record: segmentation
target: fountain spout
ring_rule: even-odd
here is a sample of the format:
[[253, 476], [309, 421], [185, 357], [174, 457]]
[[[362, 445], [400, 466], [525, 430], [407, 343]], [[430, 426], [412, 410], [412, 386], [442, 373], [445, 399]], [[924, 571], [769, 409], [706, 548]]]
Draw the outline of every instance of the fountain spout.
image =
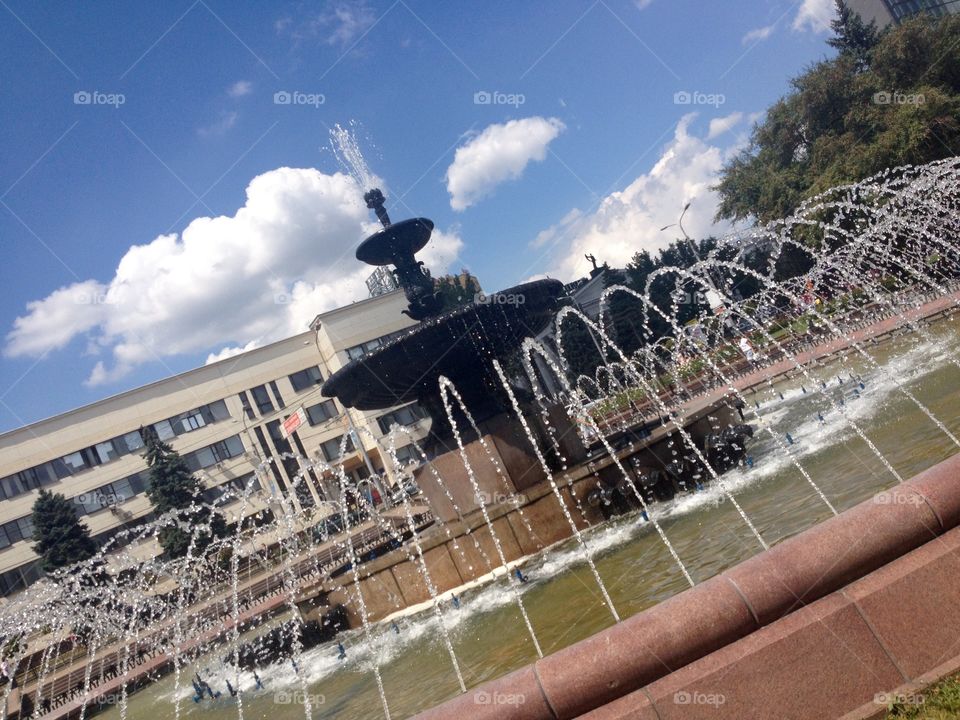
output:
[[382, 192], [379, 188], [374, 188], [364, 194], [364, 199], [368, 208], [374, 210], [377, 216], [384, 228], [390, 227], [391, 223], [389, 216], [384, 206], [385, 202], [385, 198]]

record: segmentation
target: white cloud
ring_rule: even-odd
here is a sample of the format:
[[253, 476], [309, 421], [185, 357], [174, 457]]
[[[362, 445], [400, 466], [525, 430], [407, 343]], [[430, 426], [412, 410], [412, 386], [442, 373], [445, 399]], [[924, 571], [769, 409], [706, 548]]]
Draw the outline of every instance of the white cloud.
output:
[[559, 119], [535, 116], [499, 124], [492, 124], [457, 148], [453, 162], [446, 172], [447, 189], [451, 196], [451, 207], [456, 210], [464, 210], [492, 192], [496, 186], [505, 181], [519, 178], [530, 161], [540, 162], [545, 158], [548, 145], [566, 128]]
[[252, 340], [242, 346], [228, 346], [215, 353], [209, 353], [204, 364], [207, 365], [237, 356], [241, 354], [262, 346], [258, 340]]
[[742, 44], [746, 45], [762, 41], [768, 39], [775, 29], [775, 24], [758, 28], [748, 31], [741, 39]]
[[[607, 262], [612, 266], [624, 266], [636, 252], [646, 249], [653, 254], [681, 236], [679, 228], [661, 229], [676, 224], [686, 202], [692, 203], [684, 218], [684, 228], [691, 237], [699, 239], [731, 230], [728, 223], [713, 224], [719, 197], [710, 189], [717, 181], [721, 167], [741, 145], [745, 138], [739, 138], [734, 146], [724, 149], [713, 145], [691, 133], [690, 126], [696, 115], [692, 113], [681, 118], [673, 137], [650, 172], [638, 177], [624, 189], [605, 197], [596, 211], [587, 214], [572, 210], [556, 225], [540, 233], [531, 245], [536, 246], [555, 245], [549, 274], [567, 280], [585, 275], [591, 267], [584, 254], [595, 254], [599, 262]], [[711, 123], [711, 132], [726, 124], [726, 131], [743, 117], [740, 112]]]
[[354, 43], [378, 21], [375, 12], [362, 0], [330, 0], [322, 13], [304, 18], [283, 17], [274, 23], [275, 31], [281, 35], [288, 35], [296, 42], [318, 39], [327, 44], [346, 48]]
[[835, 15], [835, 0], [804, 0], [793, 22], [793, 30], [802, 31], [808, 30], [817, 33], [825, 32], [830, 30], [830, 24]]
[[239, 80], [231, 85], [227, 92], [230, 97], [238, 98], [250, 94], [252, 91], [252, 82], [245, 80]]
[[652, 4], [653, 0], [634, 0], [634, 3], [639, 10], [644, 10]]
[[236, 111], [222, 112], [218, 120], [204, 127], [198, 128], [197, 133], [203, 137], [212, 137], [224, 135], [228, 131], [235, 125], [239, 115]]
[[713, 139], [727, 132], [739, 124], [743, 119], [745, 115], [741, 112], [734, 112], [727, 116], [710, 119], [707, 140]]
[[[202, 217], [193, 220], [181, 234], [162, 235], [145, 244], [129, 247], [108, 284], [89, 280], [65, 287], [27, 305], [25, 314], [15, 320], [3, 351], [8, 356], [39, 357], [85, 335], [88, 345], [113, 354], [111, 358], [97, 361], [87, 381], [92, 384], [114, 381], [142, 362], [226, 346], [215, 355], [256, 342], [263, 344], [303, 331], [315, 314], [366, 296], [364, 280], [372, 269], [356, 261], [352, 246], [376, 226], [362, 200], [362, 190], [352, 178], [339, 172], [328, 176], [315, 169], [279, 168], [255, 177], [247, 186], [245, 203], [232, 216]], [[463, 245], [456, 231], [438, 232], [421, 257], [438, 274], [452, 265]]]

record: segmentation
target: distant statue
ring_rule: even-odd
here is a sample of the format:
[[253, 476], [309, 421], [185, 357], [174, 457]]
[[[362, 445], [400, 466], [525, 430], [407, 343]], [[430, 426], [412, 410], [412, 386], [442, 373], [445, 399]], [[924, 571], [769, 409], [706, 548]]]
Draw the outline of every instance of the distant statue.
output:
[[596, 257], [592, 254], [587, 253], [584, 257], [591, 263], [593, 273], [597, 272], [599, 268], [597, 264]]

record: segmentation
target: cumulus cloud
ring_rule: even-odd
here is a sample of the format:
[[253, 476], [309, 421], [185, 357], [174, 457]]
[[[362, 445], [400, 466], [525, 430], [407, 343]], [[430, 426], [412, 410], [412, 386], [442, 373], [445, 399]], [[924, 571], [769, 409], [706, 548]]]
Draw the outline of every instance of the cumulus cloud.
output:
[[540, 233], [530, 245], [547, 249], [556, 260], [551, 263], [550, 274], [568, 280], [585, 275], [591, 267], [584, 254], [594, 253], [599, 261], [622, 267], [639, 251], [646, 250], [655, 253], [682, 235], [678, 228], [662, 229], [676, 223], [686, 202], [692, 203], [684, 218], [684, 228], [693, 239], [725, 233], [731, 229], [727, 223], [714, 224], [713, 219], [719, 199], [711, 187], [717, 182], [720, 169], [746, 138], [741, 138], [731, 147], [725, 149], [707, 142], [722, 131], [727, 132], [744, 119], [743, 113], [735, 113], [712, 123], [706, 139], [696, 136], [690, 127], [697, 114], [691, 113], [681, 119], [671, 140], [650, 172], [639, 176], [624, 189], [604, 198], [597, 209], [590, 213], [571, 211], [557, 224]]
[[[135, 366], [158, 358], [224, 347], [210, 356], [222, 356], [302, 332], [316, 314], [367, 296], [364, 280], [371, 270], [354, 260], [353, 245], [376, 228], [362, 200], [362, 189], [348, 175], [283, 167], [255, 177], [247, 186], [245, 203], [232, 216], [202, 217], [193, 220], [180, 235], [166, 234], [126, 250], [110, 282], [84, 281], [59, 289], [44, 298], [28, 303], [25, 314], [15, 320], [3, 351], [10, 357], [37, 357], [62, 348], [76, 338], [86, 337], [88, 346], [111, 353], [112, 357], [97, 361], [88, 379], [89, 385], [115, 381]], [[438, 231], [422, 257], [437, 273], [445, 270], [456, 258], [463, 244], [455, 231]]]
[[506, 181], [519, 178], [530, 161], [542, 162], [545, 157], [548, 145], [566, 128], [559, 119], [535, 116], [499, 124], [492, 124], [479, 133], [471, 137], [457, 149], [453, 161], [446, 173], [447, 189], [451, 197], [451, 207], [460, 212], [493, 192], [496, 186]]
[[793, 30], [802, 31], [808, 30], [817, 33], [828, 31], [835, 14], [835, 5], [834, 0], [804, 0], [793, 22]]
[[758, 28], [748, 31], [741, 39], [742, 44], [746, 45], [762, 41], [768, 39], [775, 29], [775, 24]]

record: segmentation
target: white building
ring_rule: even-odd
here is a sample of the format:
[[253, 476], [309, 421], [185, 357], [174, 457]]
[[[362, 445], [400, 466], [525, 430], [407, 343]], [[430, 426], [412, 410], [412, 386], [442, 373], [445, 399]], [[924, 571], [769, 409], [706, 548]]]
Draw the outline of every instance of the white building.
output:
[[[349, 476], [358, 481], [369, 475], [369, 467], [393, 480], [392, 465], [377, 443], [394, 423], [409, 426], [418, 439], [425, 436], [428, 423], [415, 405], [373, 412], [346, 411], [337, 401], [322, 397], [319, 386], [332, 372], [414, 323], [399, 311], [408, 305], [401, 291], [395, 291], [320, 314], [305, 333], [141, 387], [0, 435], [0, 594], [8, 596], [40, 578], [32, 541], [31, 509], [40, 487], [71, 497], [94, 538], [101, 544], [121, 531], [153, 518], [152, 507], [145, 493], [149, 480], [139, 428], [150, 425], [185, 458], [205, 487], [208, 501], [217, 499], [228, 488], [242, 489], [252, 482], [257, 491], [243, 509], [244, 517], [269, 508], [271, 499], [285, 494], [299, 511], [318, 506], [330, 491], [330, 479], [308, 470], [296, 493], [291, 480], [302, 469], [299, 459], [280, 459], [281, 452], [342, 463]], [[282, 422], [302, 408], [307, 422], [285, 438]], [[236, 521], [242, 502], [223, 505], [229, 521]], [[268, 471], [258, 481], [253, 470], [272, 457]], [[397, 443], [400, 458], [413, 458], [412, 446]], [[344, 458], [339, 458], [340, 441], [346, 433], [350, 436]], [[137, 554], [159, 554], [159, 546], [152, 542]]]
[[875, 22], [878, 28], [882, 28], [892, 24], [898, 24], [908, 18], [921, 13], [929, 14], [936, 17], [960, 12], [960, 0], [846, 0], [849, 7], [860, 15], [865, 22]]

